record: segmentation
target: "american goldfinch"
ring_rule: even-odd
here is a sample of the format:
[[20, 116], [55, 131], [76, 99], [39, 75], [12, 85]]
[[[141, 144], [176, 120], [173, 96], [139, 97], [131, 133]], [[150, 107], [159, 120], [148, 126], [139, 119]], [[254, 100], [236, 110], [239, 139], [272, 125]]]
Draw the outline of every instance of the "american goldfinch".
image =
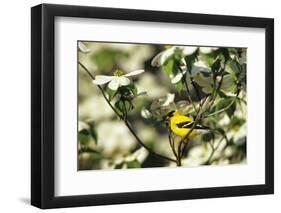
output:
[[[180, 113], [179, 111], [170, 111], [165, 117], [164, 115], [164, 120], [168, 121], [169, 125], [169, 127], [174, 134], [182, 137], [186, 135], [192, 128], [194, 123], [193, 119]], [[209, 130], [209, 128], [205, 126], [198, 124], [197, 124], [190, 135], [190, 137], [193, 137], [197, 136], [200, 130]]]

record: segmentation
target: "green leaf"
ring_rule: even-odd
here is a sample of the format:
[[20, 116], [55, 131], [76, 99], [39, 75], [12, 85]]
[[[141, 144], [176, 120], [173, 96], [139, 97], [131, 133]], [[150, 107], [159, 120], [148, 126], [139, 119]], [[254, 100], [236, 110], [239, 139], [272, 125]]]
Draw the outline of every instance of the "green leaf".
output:
[[218, 131], [220, 134], [225, 135], [225, 133], [224, 129], [220, 128], [217, 128], [216, 131]]
[[232, 78], [234, 77], [230, 74], [226, 74], [228, 75], [224, 75], [223, 80], [221, 85], [220, 90], [224, 90], [222, 91], [227, 92], [235, 93], [236, 89], [237, 89], [237, 85], [235, 81], [236, 80], [235, 78], [237, 77]]
[[110, 101], [114, 98], [117, 93], [118, 90], [114, 90], [110, 89], [107, 85], [106, 89], [106, 93], [108, 94], [109, 101]]
[[224, 60], [225, 62], [229, 60], [230, 58], [230, 56], [228, 48], [220, 48], [222, 54], [224, 58]]
[[135, 84], [128, 84], [130, 85], [126, 86], [134, 95], [135, 96], [137, 96], [138, 91], [137, 90], [137, 86], [136, 88]]
[[218, 90], [218, 95], [222, 98], [227, 98], [227, 96], [224, 92], [220, 90], [219, 92]]
[[163, 66], [162, 64], [162, 69], [168, 76], [173, 75], [173, 73], [175, 62], [173, 58], [171, 58], [167, 60], [164, 64]]
[[129, 111], [133, 109], [133, 106], [130, 101], [122, 99], [121, 99], [115, 103], [115, 106], [119, 111], [120, 112], [124, 115], [128, 114]]
[[120, 87], [119, 90], [119, 94], [121, 95], [122, 99], [124, 99], [130, 101], [134, 99], [138, 94], [136, 93], [138, 92], [136, 86], [133, 84], [128, 84], [130, 85]]
[[181, 92], [182, 91], [184, 87], [184, 83], [181, 81], [180, 81], [174, 85], [176, 86], [175, 87], [178, 92]]
[[204, 142], [208, 142], [214, 139], [215, 135], [214, 137], [214, 133], [210, 132], [207, 132], [209, 133], [206, 133], [202, 135], [202, 139]]
[[97, 145], [98, 140], [98, 136], [97, 132], [93, 126], [91, 126], [89, 130], [91, 136], [95, 141]]
[[123, 165], [124, 165], [122, 161], [121, 163], [115, 165], [114, 169], [122, 169]]
[[230, 119], [231, 119], [232, 115], [233, 116], [236, 109], [236, 105], [235, 100], [231, 105], [226, 111], [227, 114]]
[[198, 50], [197, 50], [191, 55], [189, 55], [185, 57], [186, 65], [188, 70], [190, 71], [191, 70], [196, 58], [198, 54]]
[[80, 131], [79, 131], [78, 135], [79, 139], [79, 142], [83, 145], [87, 145], [89, 143], [90, 139], [89, 135], [90, 137], [90, 135], [89, 131], [85, 129], [84, 129]]
[[216, 108], [217, 112], [219, 110], [221, 110], [227, 107], [232, 103], [233, 99], [234, 98], [224, 98], [220, 100], [216, 106]]
[[131, 161], [127, 162], [127, 167], [130, 168], [141, 168], [141, 164], [136, 160]]
[[217, 72], [218, 72], [221, 66], [221, 59], [218, 57], [213, 63], [211, 66], [212, 72], [216, 73]]
[[228, 61], [228, 62], [225, 70], [231, 75], [234, 80], [240, 79], [239, 78], [239, 77], [242, 71], [242, 68], [240, 64], [235, 60], [232, 60]]
[[174, 50], [174, 57], [177, 61], [181, 61], [182, 57], [183, 59], [183, 54], [181, 49], [177, 48]]

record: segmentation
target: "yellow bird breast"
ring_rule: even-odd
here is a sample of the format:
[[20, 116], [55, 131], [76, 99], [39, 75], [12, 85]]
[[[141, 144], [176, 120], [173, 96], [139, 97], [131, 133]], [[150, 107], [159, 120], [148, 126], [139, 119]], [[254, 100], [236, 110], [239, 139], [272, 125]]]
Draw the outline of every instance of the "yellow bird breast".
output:
[[[177, 125], [177, 124], [185, 122], [191, 122], [192, 120], [191, 118], [184, 116], [175, 116], [171, 118], [170, 119], [170, 127], [173, 133], [177, 135], [182, 137], [186, 135], [190, 130], [190, 128], [179, 128]], [[196, 135], [196, 131], [194, 129], [193, 131], [190, 135], [191, 137]]]

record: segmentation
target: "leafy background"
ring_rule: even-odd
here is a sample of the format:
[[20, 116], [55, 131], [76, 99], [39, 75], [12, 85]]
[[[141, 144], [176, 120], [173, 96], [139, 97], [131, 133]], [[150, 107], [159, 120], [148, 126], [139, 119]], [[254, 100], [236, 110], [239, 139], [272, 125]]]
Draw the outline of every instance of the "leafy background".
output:
[[[126, 73], [139, 69], [145, 69], [145, 73], [133, 79], [138, 93], [148, 93], [133, 99], [133, 108], [130, 112], [128, 118], [138, 136], [152, 149], [166, 156], [174, 156], [169, 146], [167, 129], [161, 120], [164, 104], [169, 103], [164, 107], [164, 111], [169, 111], [175, 109], [180, 109], [187, 114], [192, 115], [191, 107], [184, 92], [184, 87], [182, 83], [172, 84], [170, 76], [174, 69], [173, 63], [178, 59], [176, 53], [157, 68], [151, 65], [153, 58], [162, 51], [169, 49], [172, 45], [133, 44], [107, 43], [95, 42], [82, 42], [91, 51], [87, 53], [78, 51], [78, 59], [95, 75], [112, 75], [115, 70], [119, 69]], [[218, 77], [223, 74], [227, 73], [213, 104], [207, 111], [207, 115], [215, 114], [204, 119], [204, 124], [218, 130], [225, 136], [223, 140], [214, 133], [203, 134], [190, 141], [182, 162], [182, 166], [196, 166], [209, 164], [214, 165], [221, 165], [246, 163], [246, 48], [214, 48], [214, 50], [204, 51], [202, 46], [194, 53], [184, 58], [189, 69], [195, 68], [199, 62], [211, 70], [211, 73], [199, 72], [194, 76], [194, 80], [201, 94], [199, 99], [194, 88], [190, 88], [192, 99], [197, 103], [205, 96], [212, 92], [215, 87], [213, 79], [216, 68], [225, 62], [224, 73], [217, 73]], [[140, 146], [124, 124], [113, 112], [104, 99], [97, 86], [93, 84], [92, 80], [82, 67], [78, 65], [79, 85], [78, 96], [79, 104], [78, 109], [79, 113], [78, 144], [78, 160], [79, 170], [104, 169], [140, 168], [168, 166], [176, 166], [175, 164], [156, 157]]]

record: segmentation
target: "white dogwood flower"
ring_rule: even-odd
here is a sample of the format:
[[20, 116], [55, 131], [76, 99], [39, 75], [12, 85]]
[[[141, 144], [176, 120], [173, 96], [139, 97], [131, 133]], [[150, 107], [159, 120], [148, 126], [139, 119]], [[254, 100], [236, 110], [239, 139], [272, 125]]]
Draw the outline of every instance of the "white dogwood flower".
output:
[[144, 72], [144, 70], [136, 70], [131, 72], [124, 75], [123, 76], [123, 72], [120, 70], [116, 70], [113, 76], [101, 75], [97, 75], [93, 81], [93, 83], [97, 85], [101, 85], [109, 83], [108, 86], [111, 90], [116, 90], [120, 87], [129, 85], [131, 82], [129, 78], [127, 77], [132, 77], [140, 74]]

